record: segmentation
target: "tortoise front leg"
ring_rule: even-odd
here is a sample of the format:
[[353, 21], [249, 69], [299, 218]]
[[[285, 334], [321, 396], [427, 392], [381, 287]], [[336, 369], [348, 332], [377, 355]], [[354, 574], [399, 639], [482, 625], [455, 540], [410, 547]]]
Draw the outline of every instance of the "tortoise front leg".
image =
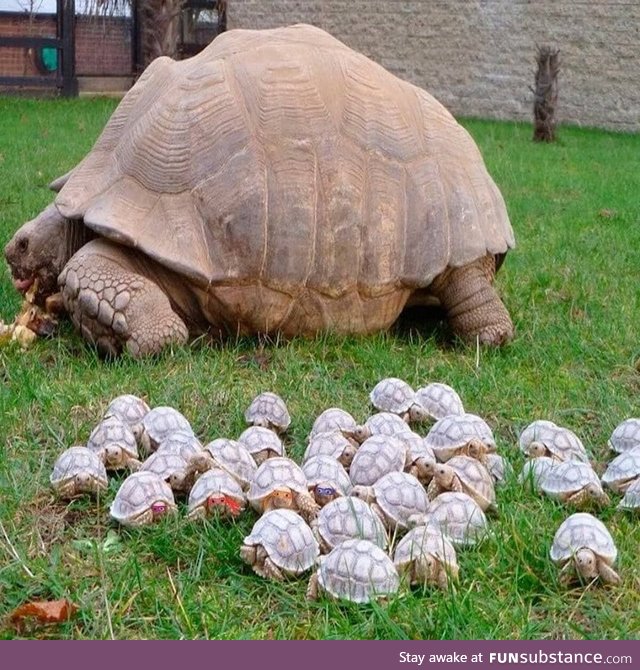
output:
[[449, 322], [454, 332], [465, 340], [475, 340], [477, 336], [481, 344], [500, 345], [512, 339], [514, 330], [510, 316], [492, 284], [495, 268], [495, 260], [490, 254], [483, 258], [461, 267], [449, 267], [434, 280], [430, 288], [432, 292], [440, 301], [447, 314]]
[[129, 252], [103, 240], [94, 240], [83, 247], [70, 259], [59, 277], [63, 300], [74, 324], [86, 339], [97, 346], [102, 353], [116, 355], [126, 348], [135, 358], [156, 353], [168, 345], [185, 343], [188, 337], [188, 331], [183, 321], [173, 310], [166, 294], [152, 280], [136, 271], [128, 256]]

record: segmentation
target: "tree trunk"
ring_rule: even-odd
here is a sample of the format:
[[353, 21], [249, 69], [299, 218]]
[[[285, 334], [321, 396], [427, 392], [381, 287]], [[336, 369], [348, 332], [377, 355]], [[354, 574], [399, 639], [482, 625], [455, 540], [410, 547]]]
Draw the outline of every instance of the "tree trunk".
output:
[[144, 67], [148, 66], [151, 61], [160, 56], [167, 56], [177, 59], [180, 36], [180, 14], [184, 4], [184, 0], [146, 0], [140, 4], [140, 23], [142, 34], [142, 51]]
[[538, 67], [535, 78], [534, 101], [534, 128], [533, 141], [553, 142], [556, 138], [555, 131], [556, 122], [555, 115], [557, 102], [558, 86], [557, 80], [559, 69], [559, 52], [549, 47], [539, 47], [537, 57]]

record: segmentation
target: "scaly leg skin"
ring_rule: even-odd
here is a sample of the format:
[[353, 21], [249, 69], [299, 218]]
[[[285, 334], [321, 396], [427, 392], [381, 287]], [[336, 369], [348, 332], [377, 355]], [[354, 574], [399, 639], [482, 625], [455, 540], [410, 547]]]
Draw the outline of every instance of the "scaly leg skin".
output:
[[166, 294], [152, 280], [136, 271], [130, 257], [133, 252], [118, 247], [104, 240], [94, 240], [83, 247], [72, 257], [63, 270], [59, 278], [64, 303], [74, 324], [86, 339], [97, 346], [101, 354], [116, 355], [126, 348], [135, 358], [157, 353], [168, 345], [185, 343], [188, 337], [187, 328], [182, 320], [173, 310]]
[[512, 339], [514, 330], [510, 317], [492, 283], [495, 272], [495, 260], [490, 254], [483, 258], [462, 267], [448, 268], [434, 280], [430, 288], [433, 294], [437, 296], [446, 312], [453, 331], [463, 339], [473, 341], [478, 337], [481, 344], [500, 345]]

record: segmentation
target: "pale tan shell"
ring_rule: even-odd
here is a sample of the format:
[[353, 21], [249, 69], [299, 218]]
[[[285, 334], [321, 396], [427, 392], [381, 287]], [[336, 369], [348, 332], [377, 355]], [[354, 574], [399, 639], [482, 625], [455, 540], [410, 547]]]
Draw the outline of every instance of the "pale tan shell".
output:
[[221, 35], [195, 57], [180, 61], [157, 57], [123, 99], [92, 150], [73, 171], [55, 200], [62, 216], [81, 220], [97, 234], [138, 250], [213, 294], [217, 319], [234, 332], [312, 333], [332, 327], [353, 332], [371, 332], [393, 324], [412, 292], [426, 288], [448, 266], [463, 266], [488, 254], [502, 255], [515, 244], [503, 198], [487, 171], [476, 144], [448, 111], [425, 91], [403, 81], [316, 27], [300, 25], [263, 31], [232, 30]]
[[168, 484], [159, 476], [154, 473], [142, 471], [131, 474], [121, 485], [110, 507], [110, 513], [113, 518], [125, 525], [135, 523], [135, 519], [145, 511], [157, 503], [165, 505], [168, 510], [175, 510], [176, 506], [172, 490]]
[[406, 458], [406, 445], [394, 436], [374, 435], [362, 443], [354, 457], [349, 472], [353, 485], [371, 486], [383, 476], [394, 471], [400, 472], [404, 469]]
[[125, 394], [115, 397], [109, 404], [105, 412], [105, 418], [109, 416], [116, 416], [133, 430], [139, 425], [146, 414], [150, 409], [146, 402], [137, 396], [130, 394]]
[[608, 441], [608, 446], [614, 451], [621, 453], [628, 451], [636, 447], [640, 447], [640, 418], [628, 418], [619, 424], [614, 430]]
[[61, 453], [55, 463], [50, 477], [50, 481], [53, 487], [57, 492], [72, 496], [84, 491], [96, 493], [101, 490], [106, 490], [108, 485], [107, 473], [104, 464], [97, 454], [83, 446], [73, 446]]
[[607, 528], [599, 519], [588, 513], [576, 513], [567, 518], [560, 526], [555, 534], [550, 552], [551, 560], [557, 564], [562, 565], [572, 558], [576, 551], [583, 547], [589, 549], [609, 565], [613, 565], [617, 556], [617, 549], [613, 539]]
[[377, 597], [386, 596], [397, 592], [399, 585], [399, 576], [393, 563], [387, 554], [376, 545], [367, 540], [351, 539], [338, 544], [326, 557], [321, 557], [317, 574], [319, 587], [335, 597], [349, 600], [358, 603], [368, 602]]
[[309, 441], [318, 434], [336, 431], [344, 432], [352, 434], [357, 425], [355, 420], [351, 414], [340, 408], [333, 407], [325, 410], [315, 418], [309, 437]]
[[319, 546], [310, 528], [299, 515], [290, 510], [279, 509], [268, 512], [255, 522], [250, 534], [244, 540], [244, 544], [250, 546], [260, 545], [265, 549], [269, 557], [278, 567], [290, 574], [297, 575], [311, 568], [319, 554]]
[[465, 413], [462, 401], [457, 392], [450, 386], [446, 384], [437, 382], [433, 382], [416, 390], [416, 397], [418, 402], [435, 421], [450, 415], [460, 415]]
[[330, 550], [347, 539], [367, 539], [383, 549], [388, 546], [388, 536], [380, 518], [373, 511], [369, 505], [362, 500], [349, 496], [334, 500], [321, 509], [318, 515], [316, 525], [317, 532], [324, 544]]
[[245, 412], [245, 420], [250, 424], [267, 428], [280, 432], [286, 431], [292, 421], [285, 403], [281, 397], [272, 392], [263, 392], [254, 398]]

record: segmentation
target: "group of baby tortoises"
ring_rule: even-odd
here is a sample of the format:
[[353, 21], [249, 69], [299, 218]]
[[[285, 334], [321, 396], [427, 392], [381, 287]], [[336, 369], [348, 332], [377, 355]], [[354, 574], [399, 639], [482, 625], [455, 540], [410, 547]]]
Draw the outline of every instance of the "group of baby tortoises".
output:
[[[292, 421], [283, 399], [269, 391], [256, 396], [244, 414], [249, 427], [236, 439], [218, 438], [203, 446], [182, 414], [169, 406], [150, 409], [144, 401], [130, 394], [114, 398], [84, 447], [72, 447], [61, 454], [54, 466], [51, 483], [62, 498], [107, 490], [107, 471], [127, 468], [133, 471], [121, 485], [110, 507], [111, 516], [124, 525], [141, 526], [177, 509], [174, 494], [187, 496], [187, 517], [194, 519], [215, 516], [237, 517], [248, 505], [260, 514], [239, 553], [258, 575], [279, 580], [317, 567], [307, 590], [310, 598], [322, 590], [335, 597], [361, 602], [397, 591], [403, 574], [410, 584], [423, 583], [448, 588], [458, 575], [456, 549], [477, 543], [488, 531], [487, 515], [496, 511], [495, 485], [503, 482], [509, 465], [497, 452], [492, 430], [480, 416], [466, 413], [459, 395], [448, 385], [435, 382], [415, 391], [405, 381], [388, 377], [374, 386], [369, 398], [377, 411], [360, 426], [350, 414], [339, 408], [326, 409], [315, 419], [301, 465], [286, 456], [282, 435]], [[582, 443], [573, 432], [546, 421], [535, 421], [520, 435], [520, 447], [529, 458], [520, 479], [569, 504], [608, 503], [608, 499], [590, 466]], [[620, 580], [613, 569], [617, 549], [605, 526], [591, 514], [579, 513], [568, 518], [557, 531], [551, 551], [553, 561], [563, 566], [563, 579], [600, 577], [612, 583]], [[611, 436], [611, 447], [622, 452], [612, 463], [602, 479], [606, 486], [626, 494], [620, 506], [630, 510], [640, 508], [640, 419], [628, 419]], [[410, 428], [412, 423], [434, 422], [424, 439]]]

